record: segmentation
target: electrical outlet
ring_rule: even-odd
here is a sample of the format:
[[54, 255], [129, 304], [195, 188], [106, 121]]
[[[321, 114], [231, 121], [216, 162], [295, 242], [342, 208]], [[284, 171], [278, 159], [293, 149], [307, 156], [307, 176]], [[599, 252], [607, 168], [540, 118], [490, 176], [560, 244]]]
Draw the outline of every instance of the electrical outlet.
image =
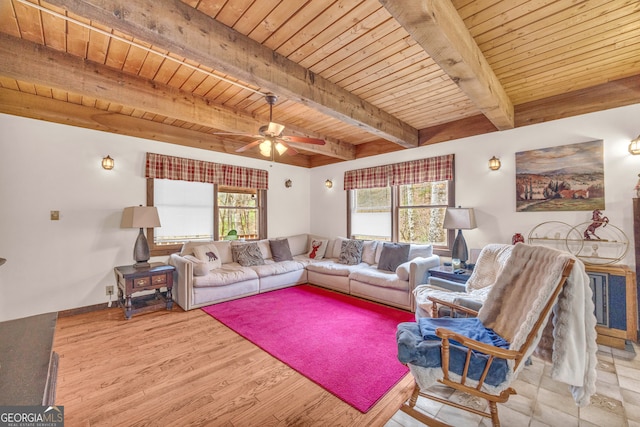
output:
[[114, 294], [114, 289], [113, 285], [110, 285], [105, 287], [106, 292], [107, 293], [105, 294], [109, 296]]

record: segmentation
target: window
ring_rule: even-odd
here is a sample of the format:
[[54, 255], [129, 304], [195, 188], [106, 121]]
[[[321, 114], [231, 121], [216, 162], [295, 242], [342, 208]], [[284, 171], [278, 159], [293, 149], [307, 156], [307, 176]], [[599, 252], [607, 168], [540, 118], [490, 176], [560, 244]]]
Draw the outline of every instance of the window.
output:
[[148, 237], [152, 256], [164, 255], [179, 251], [183, 242], [190, 241], [199, 241], [222, 240], [234, 229], [236, 238], [253, 239], [266, 238], [266, 190], [224, 186], [205, 183], [164, 179], [148, 179], [148, 205], [157, 206], [162, 226], [149, 231]]
[[397, 187], [399, 192], [398, 215], [398, 241], [402, 242], [417, 243], [431, 242], [435, 246], [447, 246], [447, 234], [443, 227], [446, 208], [449, 204], [448, 181], [438, 181], [419, 184], [403, 185]]
[[231, 187], [220, 187], [217, 193], [218, 240], [222, 240], [231, 233], [239, 238], [252, 239], [257, 239], [259, 236], [259, 228], [258, 191], [254, 189], [246, 189]]
[[391, 188], [389, 187], [379, 188], [352, 190], [353, 200], [351, 214], [351, 234], [353, 238], [368, 240], [383, 240], [390, 241], [392, 234], [392, 225], [391, 216], [392, 211]]
[[443, 226], [445, 213], [448, 206], [454, 206], [453, 188], [452, 181], [435, 181], [426, 183], [391, 186], [380, 188], [350, 190], [348, 198], [349, 212], [348, 224], [349, 228], [348, 234], [353, 238], [382, 240], [412, 243], [432, 243], [436, 252], [442, 255], [449, 251], [453, 240], [453, 231], [444, 230]]
[[213, 184], [173, 180], [160, 179], [154, 180], [154, 204], [157, 208], [161, 223], [161, 227], [154, 229], [153, 245], [169, 245], [191, 240], [198, 240], [207, 241], [214, 240], [214, 228], [213, 223], [214, 213]]

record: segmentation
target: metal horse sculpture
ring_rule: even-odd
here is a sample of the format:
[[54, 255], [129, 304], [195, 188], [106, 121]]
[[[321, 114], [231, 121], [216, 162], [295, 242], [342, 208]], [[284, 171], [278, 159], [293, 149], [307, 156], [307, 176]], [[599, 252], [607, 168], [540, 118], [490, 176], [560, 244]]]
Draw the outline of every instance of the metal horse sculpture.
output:
[[601, 240], [601, 238], [595, 234], [595, 230], [600, 227], [604, 227], [609, 221], [608, 217], [602, 215], [601, 210], [595, 209], [592, 214], [592, 222], [587, 228], [584, 232], [584, 239], [591, 240], [591, 236], [595, 237], [596, 239]]

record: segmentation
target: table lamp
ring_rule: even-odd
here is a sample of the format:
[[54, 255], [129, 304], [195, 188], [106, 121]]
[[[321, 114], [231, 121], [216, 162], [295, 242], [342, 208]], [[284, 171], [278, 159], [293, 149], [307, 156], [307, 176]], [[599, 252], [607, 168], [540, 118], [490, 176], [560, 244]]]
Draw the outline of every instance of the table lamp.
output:
[[459, 259], [463, 265], [465, 264], [468, 259], [468, 251], [466, 243], [462, 233], [462, 229], [472, 229], [476, 228], [476, 222], [473, 208], [453, 208], [449, 207], [446, 210], [443, 228], [448, 229], [457, 229], [458, 231], [452, 247], [452, 259]]
[[160, 222], [156, 206], [141, 206], [126, 207], [123, 212], [121, 224], [121, 228], [139, 228], [139, 233], [135, 243], [133, 253], [136, 264], [134, 264], [134, 268], [145, 268], [151, 266], [148, 262], [150, 255], [148, 243], [143, 230], [145, 228], [160, 227]]

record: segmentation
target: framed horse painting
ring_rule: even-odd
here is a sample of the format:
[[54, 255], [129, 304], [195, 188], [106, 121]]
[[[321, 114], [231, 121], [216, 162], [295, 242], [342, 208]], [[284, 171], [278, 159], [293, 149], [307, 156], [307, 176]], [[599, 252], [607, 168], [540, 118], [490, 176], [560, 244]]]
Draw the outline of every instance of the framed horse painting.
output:
[[525, 212], [548, 211], [584, 211], [605, 210], [603, 140], [593, 141], [520, 152], [516, 152], [516, 211]]

